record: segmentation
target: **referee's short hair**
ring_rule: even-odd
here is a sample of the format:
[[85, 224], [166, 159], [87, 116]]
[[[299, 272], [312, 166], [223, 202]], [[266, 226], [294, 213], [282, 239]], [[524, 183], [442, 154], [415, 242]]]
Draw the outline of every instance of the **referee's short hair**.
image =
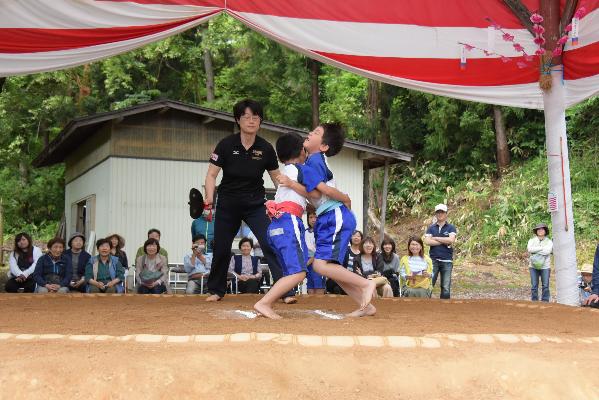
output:
[[329, 148], [325, 154], [329, 157], [334, 156], [340, 152], [344, 144], [345, 140], [345, 133], [342, 127], [339, 123], [323, 123], [319, 125], [323, 128], [324, 134], [323, 132], [322, 143], [329, 146]]
[[276, 150], [278, 158], [281, 163], [285, 163], [294, 158], [298, 158], [303, 150], [304, 138], [297, 133], [293, 132], [288, 132], [279, 137], [276, 142]]
[[258, 102], [254, 100], [250, 99], [245, 99], [240, 101], [233, 106], [233, 111], [235, 122], [239, 129], [239, 125], [238, 121], [240, 120], [241, 116], [245, 114], [245, 110], [248, 108], [250, 109], [253, 115], [257, 115], [260, 117], [261, 123], [264, 119], [263, 106]]

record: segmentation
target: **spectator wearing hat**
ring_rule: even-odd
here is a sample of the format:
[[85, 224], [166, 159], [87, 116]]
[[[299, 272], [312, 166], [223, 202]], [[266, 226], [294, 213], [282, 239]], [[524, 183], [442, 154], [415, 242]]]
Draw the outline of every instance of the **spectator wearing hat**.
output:
[[592, 292], [593, 265], [587, 263], [582, 266], [578, 280], [579, 293], [581, 305], [584, 305], [587, 299], [591, 296]]
[[71, 260], [72, 272], [73, 272], [69, 287], [70, 291], [78, 291], [85, 294], [87, 286], [85, 280], [85, 268], [91, 256], [89, 253], [84, 250], [85, 242], [85, 236], [79, 232], [75, 232], [70, 236], [68, 243], [68, 249], [64, 252], [65, 256]]
[[595, 253], [592, 272], [591, 290], [591, 294], [585, 301], [585, 305], [597, 308], [599, 308], [599, 245], [598, 245]]
[[96, 241], [96, 248], [99, 255], [90, 258], [86, 266], [85, 273], [85, 277], [88, 284], [88, 292], [111, 293], [124, 293], [124, 288], [123, 284], [124, 278], [124, 269], [117, 257], [110, 255], [111, 244], [108, 239], [104, 238]]
[[34, 246], [31, 236], [25, 232], [21, 232], [15, 236], [14, 247], [13, 251], [9, 254], [9, 266], [8, 279], [5, 285], [6, 292], [11, 293], [16, 293], [21, 289], [25, 292], [34, 292], [36, 283], [33, 275], [37, 261], [43, 254], [40, 248]]
[[48, 253], [40, 257], [37, 262], [34, 272], [34, 278], [37, 284], [36, 293], [68, 293], [72, 275], [71, 259], [64, 255], [65, 241], [61, 238], [53, 238], [47, 243]]
[[541, 301], [549, 302], [550, 296], [550, 290], [549, 286], [551, 266], [550, 263], [550, 258], [553, 248], [553, 243], [547, 236], [549, 231], [546, 224], [540, 223], [533, 228], [533, 233], [536, 235], [528, 241], [527, 250], [529, 254], [529, 268], [531, 279], [531, 301], [539, 301], [538, 292], [539, 279], [541, 279], [542, 287]]
[[447, 213], [448, 209], [445, 204], [438, 204], [435, 208], [435, 219], [432, 224], [428, 228], [425, 235], [424, 242], [426, 245], [430, 246], [429, 255], [432, 261], [433, 270], [432, 285], [434, 287], [440, 273], [441, 280], [441, 290], [440, 299], [449, 299], [451, 290], [451, 277], [453, 265], [453, 245], [456, 240], [457, 231], [454, 225], [447, 223]]

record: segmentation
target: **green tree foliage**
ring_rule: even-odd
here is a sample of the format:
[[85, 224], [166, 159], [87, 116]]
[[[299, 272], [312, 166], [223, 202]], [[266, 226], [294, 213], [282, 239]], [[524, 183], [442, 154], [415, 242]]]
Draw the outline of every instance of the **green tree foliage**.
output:
[[[122, 108], [160, 98], [169, 98], [229, 111], [235, 102], [248, 96], [264, 103], [268, 120], [307, 129], [311, 124], [310, 72], [306, 58], [250, 30], [228, 16], [222, 15], [200, 27], [122, 55], [68, 70], [6, 79], [0, 91], [0, 195], [5, 201], [6, 229], [10, 235], [23, 228], [43, 237], [52, 235], [64, 209], [64, 174], [62, 166], [33, 170], [31, 163], [47, 141], [53, 139], [72, 117]], [[396, 220], [411, 215], [424, 215], [433, 203], [448, 199], [457, 205], [467, 204], [461, 223], [478, 227], [481, 235], [491, 237], [506, 228], [516, 240], [526, 233], [525, 224], [546, 216], [543, 211], [546, 194], [543, 113], [532, 110], [502, 108], [514, 166], [503, 180], [508, 184], [499, 186], [494, 182], [495, 142], [492, 107], [420, 93], [384, 84], [379, 84], [377, 110], [369, 109], [368, 79], [324, 64], [319, 75], [321, 121], [343, 121], [351, 138], [377, 142], [384, 132], [393, 148], [413, 153], [416, 161], [410, 166], [400, 165], [393, 170], [388, 216]], [[595, 98], [571, 109], [568, 115], [573, 146], [572, 179], [577, 216], [577, 230], [583, 237], [597, 239], [591, 233], [592, 219], [597, 217], [596, 133], [599, 128], [599, 100]], [[204, 56], [207, 50], [211, 56], [215, 81], [215, 100], [207, 102]], [[522, 191], [518, 186], [530, 184], [530, 190]]]

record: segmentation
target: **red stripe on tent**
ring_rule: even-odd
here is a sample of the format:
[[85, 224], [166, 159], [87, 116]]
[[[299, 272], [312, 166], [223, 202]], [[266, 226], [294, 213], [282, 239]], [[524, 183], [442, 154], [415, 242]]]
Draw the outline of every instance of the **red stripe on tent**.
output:
[[122, 41], [146, 36], [165, 31], [190, 22], [199, 19], [218, 13], [220, 9], [209, 13], [194, 17], [169, 23], [144, 26], [112, 27], [108, 28], [68, 29], [13, 28], [0, 28], [0, 53], [30, 53], [56, 51], [73, 49]]
[[565, 66], [564, 77], [567, 80], [574, 80], [599, 75], [599, 42], [597, 42], [586, 46], [567, 51], [563, 53], [563, 62]]
[[[423, 26], [448, 27], [489, 27], [489, 22], [485, 20], [485, 16], [490, 16], [501, 25], [507, 28], [519, 29], [523, 28], [518, 20], [500, 0], [397, 0], [393, 1], [385, 0], [296, 0], [292, 1], [272, 0], [249, 1], [245, 0], [227, 0], [227, 8], [236, 12], [243, 12], [295, 18], [314, 19], [337, 21], [397, 24], [409, 24]], [[539, 0], [524, 0], [531, 10], [538, 8]]]
[[436, 59], [359, 56], [317, 52], [316, 53], [335, 61], [363, 70], [395, 77], [433, 83], [468, 86], [496, 86], [535, 83], [539, 76], [537, 60], [528, 67], [521, 69], [516, 65], [516, 61], [525, 61], [521, 58], [512, 58], [511, 62], [505, 63], [497, 58], [468, 59], [466, 69], [460, 70], [460, 59]]
[[225, 0], [94, 0], [100, 2], [124, 2], [150, 5], [154, 4], [163, 5], [183, 5], [207, 7], [214, 7], [225, 8]]

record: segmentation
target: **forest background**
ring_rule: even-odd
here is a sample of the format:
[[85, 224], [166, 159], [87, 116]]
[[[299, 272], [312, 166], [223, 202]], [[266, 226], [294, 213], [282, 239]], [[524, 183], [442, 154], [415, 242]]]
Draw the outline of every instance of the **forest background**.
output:
[[[30, 163], [71, 118], [120, 108], [161, 98], [178, 100], [227, 111], [240, 99], [250, 97], [263, 103], [268, 121], [309, 129], [319, 121], [342, 121], [353, 139], [414, 153], [412, 164], [398, 164], [392, 168], [388, 200], [387, 223], [401, 253], [405, 245], [402, 241], [412, 232], [420, 235], [432, 216], [431, 211], [436, 203], [445, 202], [450, 206], [450, 221], [458, 227], [459, 243], [456, 248], [459, 259], [466, 265], [473, 262], [521, 266], [532, 226], [538, 222], [551, 223], [547, 207], [547, 169], [543, 115], [541, 111], [520, 109], [467, 102], [421, 93], [377, 82], [311, 60], [251, 31], [225, 14], [200, 27], [129, 53], [68, 70], [0, 79], [0, 195], [3, 204], [5, 241], [8, 246], [17, 232], [30, 232], [36, 240], [46, 240], [56, 233], [64, 208], [64, 166], [36, 169]], [[599, 137], [599, 97], [594, 97], [567, 111], [575, 223], [579, 263], [590, 262], [599, 238]], [[380, 207], [381, 171], [374, 171], [371, 182], [372, 229], [376, 228]]]

